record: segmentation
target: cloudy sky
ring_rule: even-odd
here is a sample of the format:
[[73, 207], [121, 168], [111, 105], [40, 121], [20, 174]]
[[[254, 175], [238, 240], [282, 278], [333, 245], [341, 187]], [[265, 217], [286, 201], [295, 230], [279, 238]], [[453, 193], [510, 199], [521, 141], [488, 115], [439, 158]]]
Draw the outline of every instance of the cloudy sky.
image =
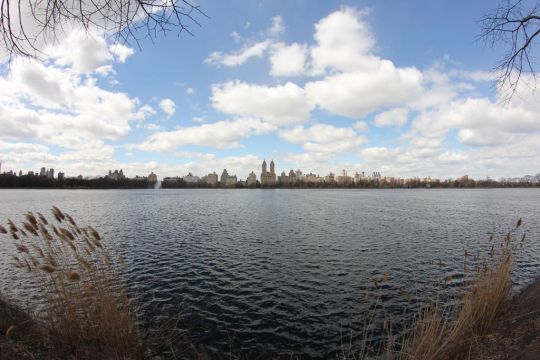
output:
[[324, 175], [329, 171], [380, 171], [383, 175], [453, 177], [468, 174], [475, 177], [515, 176], [540, 172], [540, 96], [526, 83], [510, 103], [503, 103], [493, 84], [492, 69], [501, 56], [503, 49], [487, 47], [476, 39], [480, 32], [479, 19], [496, 4], [492, 1], [409, 1], [405, 2], [302, 0], [282, 2], [272, 1], [199, 1], [208, 18], [199, 16], [201, 27], [188, 23], [194, 36], [170, 34], [136, 44], [116, 44], [98, 33], [90, 37], [74, 29], [49, 48], [41, 61], [15, 58], [0, 71], [0, 160], [3, 170], [36, 170], [45, 165], [70, 175], [103, 175], [110, 169], [123, 168], [129, 177], [155, 171], [159, 177], [227, 170], [243, 178], [252, 170], [259, 172], [262, 159], [274, 159], [279, 172], [293, 168]]

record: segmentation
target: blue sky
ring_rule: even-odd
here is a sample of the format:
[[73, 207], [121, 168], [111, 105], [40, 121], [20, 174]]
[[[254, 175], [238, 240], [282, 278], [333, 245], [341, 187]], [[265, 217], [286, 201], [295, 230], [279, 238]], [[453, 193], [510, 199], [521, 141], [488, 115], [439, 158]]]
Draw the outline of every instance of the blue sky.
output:
[[200, 1], [200, 7], [209, 17], [197, 16], [202, 26], [187, 22], [194, 36], [172, 33], [136, 43], [118, 44], [97, 31], [90, 37], [74, 29], [49, 48], [41, 61], [14, 59], [9, 69], [4, 63], [0, 94], [0, 157], [3, 170], [35, 170], [45, 165], [72, 175], [99, 175], [117, 167], [132, 175], [155, 172], [161, 177], [196, 173], [201, 175], [226, 168], [244, 178], [252, 170], [259, 172], [262, 159], [275, 159], [278, 171], [298, 168], [323, 175], [330, 171], [380, 171], [383, 175], [455, 177], [467, 174], [476, 177], [514, 176], [538, 172], [540, 129], [538, 93], [525, 85], [511, 103], [500, 103], [501, 95], [494, 87], [492, 71], [504, 49], [487, 47], [478, 39], [481, 17], [495, 5], [493, 1], [409, 1], [405, 2], [375, 1], [234, 1], [220, 2]]

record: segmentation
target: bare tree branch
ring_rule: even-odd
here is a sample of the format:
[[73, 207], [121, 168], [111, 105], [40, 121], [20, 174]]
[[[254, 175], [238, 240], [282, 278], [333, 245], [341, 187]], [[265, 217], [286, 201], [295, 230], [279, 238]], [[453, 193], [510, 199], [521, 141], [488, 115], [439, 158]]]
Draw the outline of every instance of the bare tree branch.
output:
[[200, 8], [189, 0], [0, 0], [0, 49], [4, 48], [10, 56], [38, 57], [46, 43], [55, 41], [70, 27], [78, 27], [87, 32], [93, 30], [105, 33], [116, 41], [127, 43], [134, 41], [138, 46], [140, 40], [146, 38], [154, 39], [158, 34], [165, 34], [171, 31], [175, 31], [179, 33], [185, 32], [192, 35], [191, 26], [201, 26], [198, 18], [207, 16]]
[[481, 20], [482, 26], [481, 39], [491, 46], [501, 43], [508, 47], [508, 50], [495, 69], [498, 74], [498, 87], [506, 91], [506, 100], [511, 99], [524, 75], [531, 77], [536, 85], [535, 60], [533, 56], [533, 49], [540, 36], [540, 1], [503, 0], [493, 12], [486, 15]]

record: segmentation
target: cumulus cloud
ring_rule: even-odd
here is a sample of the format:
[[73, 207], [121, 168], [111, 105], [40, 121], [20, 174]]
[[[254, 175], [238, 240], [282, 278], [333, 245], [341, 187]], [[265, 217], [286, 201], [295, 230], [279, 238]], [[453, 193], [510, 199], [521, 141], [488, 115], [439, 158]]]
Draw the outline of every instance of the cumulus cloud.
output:
[[122, 44], [114, 44], [109, 47], [111, 53], [119, 63], [124, 63], [128, 57], [134, 54], [134, 50]]
[[442, 139], [446, 137], [450, 130], [458, 129], [458, 140], [467, 145], [488, 145], [493, 146], [520, 141], [525, 136], [540, 133], [540, 117], [538, 113], [538, 102], [540, 98], [537, 94], [532, 94], [528, 97], [509, 104], [495, 103], [485, 98], [468, 98], [452, 102], [435, 110], [423, 112], [413, 121], [412, 128], [408, 136], [413, 137], [419, 134], [429, 137]]
[[364, 121], [358, 121], [354, 123], [354, 128], [359, 131], [366, 132], [370, 129], [369, 128], [368, 124]]
[[[114, 74], [113, 68], [107, 68], [112, 60], [106, 44], [102, 38], [81, 37], [76, 31], [52, 49], [51, 61], [42, 63], [35, 60], [15, 58], [11, 65], [11, 72], [0, 78], [0, 117], [1, 139], [32, 139], [66, 148], [79, 148], [89, 143], [105, 139], [112, 140], [120, 140], [131, 130], [130, 122], [144, 119], [150, 115], [149, 110], [135, 98], [131, 98], [125, 93], [105, 90], [97, 85], [97, 80], [89, 73], [102, 69], [108, 74]], [[74, 49], [68, 52], [65, 44], [72, 44]], [[75, 46], [74, 41], [80, 42]]]
[[360, 71], [343, 73], [328, 76], [322, 80], [307, 83], [305, 87], [306, 93], [309, 99], [323, 108], [333, 113], [354, 118], [359, 118], [367, 114], [389, 106], [400, 105], [419, 96], [422, 91], [422, 73], [414, 68], [397, 68], [389, 61], [380, 61], [377, 68], [369, 72]]
[[367, 11], [362, 12], [350, 7], [345, 7], [337, 11], [332, 13], [318, 22], [315, 26], [315, 33], [314, 37], [317, 44], [311, 50], [311, 54], [314, 70], [317, 72], [322, 72], [328, 68], [341, 71], [350, 71], [367, 70], [371, 69], [376, 59], [373, 58], [372, 53], [375, 43], [374, 37], [363, 17], [367, 15]]
[[268, 30], [269, 35], [274, 37], [277, 36], [282, 33], [285, 29], [283, 18], [280, 16], [276, 16], [272, 18], [272, 25]]
[[374, 124], [379, 127], [390, 126], [402, 126], [406, 124], [408, 120], [408, 110], [405, 108], [396, 108], [391, 110], [380, 113], [376, 116], [374, 120]]
[[273, 86], [266, 86], [250, 84], [238, 81], [234, 81], [212, 86], [212, 94], [211, 98], [213, 106], [217, 109], [227, 114], [251, 117], [257, 117], [276, 125], [286, 125], [303, 123], [309, 119], [310, 113], [312, 106], [308, 101], [303, 89], [294, 83], [288, 82], [283, 85]]
[[305, 71], [308, 52], [307, 45], [304, 45], [296, 43], [289, 45], [282, 43], [277, 43], [272, 46], [272, 50], [270, 56], [270, 61], [271, 67], [270, 74], [273, 76], [280, 77], [295, 76], [302, 75]]
[[236, 52], [225, 54], [222, 52], [213, 52], [203, 61], [208, 64], [217, 66], [221, 65], [231, 67], [242, 65], [250, 59], [255, 57], [257, 58], [261, 58], [271, 44], [271, 40], [265, 40], [253, 44], [242, 49]]
[[139, 149], [147, 151], [168, 152], [174, 151], [184, 146], [193, 145], [223, 149], [230, 149], [242, 147], [241, 140], [256, 134], [261, 134], [275, 130], [274, 126], [257, 119], [252, 119], [245, 118], [229, 121], [219, 121], [214, 123], [188, 127], [181, 127], [171, 131], [164, 131], [155, 133], [149, 136], [149, 138], [140, 145], [134, 146]]
[[292, 143], [301, 145], [307, 152], [322, 159], [326, 159], [339, 154], [357, 151], [359, 146], [366, 140], [363, 136], [359, 136], [352, 128], [342, 128], [327, 124], [316, 124], [309, 127], [299, 126], [289, 129], [284, 129], [279, 132], [279, 136], [284, 140]]
[[176, 108], [175, 102], [171, 99], [169, 98], [165, 98], [160, 101], [159, 105], [162, 111], [166, 113], [168, 116], [169, 117], [175, 114]]
[[94, 36], [83, 31], [72, 31], [66, 38], [62, 39], [59, 43], [49, 47], [46, 52], [50, 57], [54, 59], [56, 65], [61, 66], [66, 66], [71, 67], [74, 71], [82, 73], [93, 72], [94, 70], [112, 60], [112, 56], [108, 49], [106, 41], [100, 36]]

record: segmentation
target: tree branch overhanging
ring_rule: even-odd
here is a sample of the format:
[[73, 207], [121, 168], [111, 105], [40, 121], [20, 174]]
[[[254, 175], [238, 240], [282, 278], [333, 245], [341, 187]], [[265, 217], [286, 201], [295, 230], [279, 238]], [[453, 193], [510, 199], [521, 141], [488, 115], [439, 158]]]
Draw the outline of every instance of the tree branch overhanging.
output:
[[512, 98], [524, 76], [530, 77], [536, 85], [535, 60], [533, 56], [534, 47], [540, 38], [540, 1], [503, 0], [494, 11], [483, 17], [481, 21], [482, 29], [480, 37], [487, 44], [493, 47], [498, 44], [502, 44], [507, 47], [507, 51], [500, 62], [496, 65], [495, 70], [498, 75], [498, 87], [504, 91], [507, 100]]
[[159, 34], [165, 34], [175, 30], [179, 35], [183, 32], [193, 35], [191, 26], [201, 26], [199, 19], [207, 16], [200, 7], [189, 0], [28, 0], [0, 0], [0, 46], [11, 56], [36, 57], [41, 54], [46, 44], [55, 42], [69, 28], [79, 28], [86, 32], [95, 31], [103, 33], [119, 42], [128, 43], [135, 42], [139, 47], [139, 41], [148, 38], [152, 40]]

